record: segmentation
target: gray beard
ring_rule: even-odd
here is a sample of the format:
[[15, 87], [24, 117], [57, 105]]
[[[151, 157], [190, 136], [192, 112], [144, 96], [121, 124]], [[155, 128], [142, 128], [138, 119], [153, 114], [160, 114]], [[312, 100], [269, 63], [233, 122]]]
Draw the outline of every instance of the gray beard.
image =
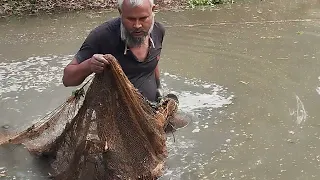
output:
[[130, 47], [139, 47], [144, 43], [147, 36], [152, 32], [154, 25], [154, 18], [153, 18], [151, 27], [150, 28], [148, 32], [146, 33], [141, 37], [135, 37], [131, 35], [129, 31], [126, 30], [122, 22], [121, 23], [120, 27], [121, 35], [121, 39]]

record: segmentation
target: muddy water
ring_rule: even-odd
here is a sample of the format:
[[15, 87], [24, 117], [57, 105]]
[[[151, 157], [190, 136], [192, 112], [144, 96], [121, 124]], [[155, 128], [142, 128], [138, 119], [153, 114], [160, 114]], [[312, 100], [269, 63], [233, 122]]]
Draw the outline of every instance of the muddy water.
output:
[[[189, 126], [174, 133], [175, 141], [171, 134], [168, 139], [169, 153], [165, 175], [160, 179], [246, 179], [320, 179], [320, 124], [319, 120], [320, 94], [319, 44], [320, 36], [320, 2], [316, 0], [281, 0], [261, 1], [256, 0], [236, 3], [205, 11], [163, 12], [157, 13], [156, 18], [168, 27], [161, 61], [162, 77], [167, 92], [172, 91], [178, 94], [181, 102], [180, 109], [193, 117]], [[114, 13], [73, 13], [64, 15], [46, 16], [18, 20], [12, 19], [0, 22], [0, 105], [0, 125], [10, 128], [0, 130], [5, 131], [22, 128], [35, 121], [64, 101], [74, 88], [66, 88], [61, 85], [62, 69], [70, 60], [81, 44], [90, 29], [107, 19], [118, 15]], [[46, 167], [37, 159], [32, 158], [22, 146], [0, 146], [0, 175], [7, 175], [1, 179], [46, 179]]]

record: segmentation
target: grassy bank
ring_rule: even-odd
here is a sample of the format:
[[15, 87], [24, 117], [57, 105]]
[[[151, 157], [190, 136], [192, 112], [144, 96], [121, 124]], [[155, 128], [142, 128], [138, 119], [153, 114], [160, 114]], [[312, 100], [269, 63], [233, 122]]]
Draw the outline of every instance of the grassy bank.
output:
[[[114, 9], [116, 6], [117, 0], [0, 0], [0, 16], [3, 17], [15, 15], [15, 16], [28, 15], [33, 15], [41, 13], [50, 13], [72, 11], [84, 10], [101, 9]], [[212, 6], [216, 4], [219, 4], [228, 2], [232, 2], [234, 0], [157, 0], [155, 4], [158, 4], [160, 9], [169, 9], [186, 8], [190, 7], [193, 8], [199, 6]]]

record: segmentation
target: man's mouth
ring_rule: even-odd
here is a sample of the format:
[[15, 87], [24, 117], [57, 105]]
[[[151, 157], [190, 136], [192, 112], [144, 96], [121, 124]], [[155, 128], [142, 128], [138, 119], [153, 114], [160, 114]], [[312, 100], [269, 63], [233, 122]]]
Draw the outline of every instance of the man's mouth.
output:
[[141, 36], [145, 33], [142, 31], [136, 31], [132, 33], [132, 35], [137, 36]]

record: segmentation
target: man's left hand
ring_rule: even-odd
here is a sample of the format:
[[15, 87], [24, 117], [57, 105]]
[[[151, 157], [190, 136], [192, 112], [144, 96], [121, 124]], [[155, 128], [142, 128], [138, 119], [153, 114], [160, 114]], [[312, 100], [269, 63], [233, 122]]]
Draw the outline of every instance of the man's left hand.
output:
[[156, 101], [159, 103], [163, 97], [163, 92], [162, 88], [158, 88], [156, 92]]

